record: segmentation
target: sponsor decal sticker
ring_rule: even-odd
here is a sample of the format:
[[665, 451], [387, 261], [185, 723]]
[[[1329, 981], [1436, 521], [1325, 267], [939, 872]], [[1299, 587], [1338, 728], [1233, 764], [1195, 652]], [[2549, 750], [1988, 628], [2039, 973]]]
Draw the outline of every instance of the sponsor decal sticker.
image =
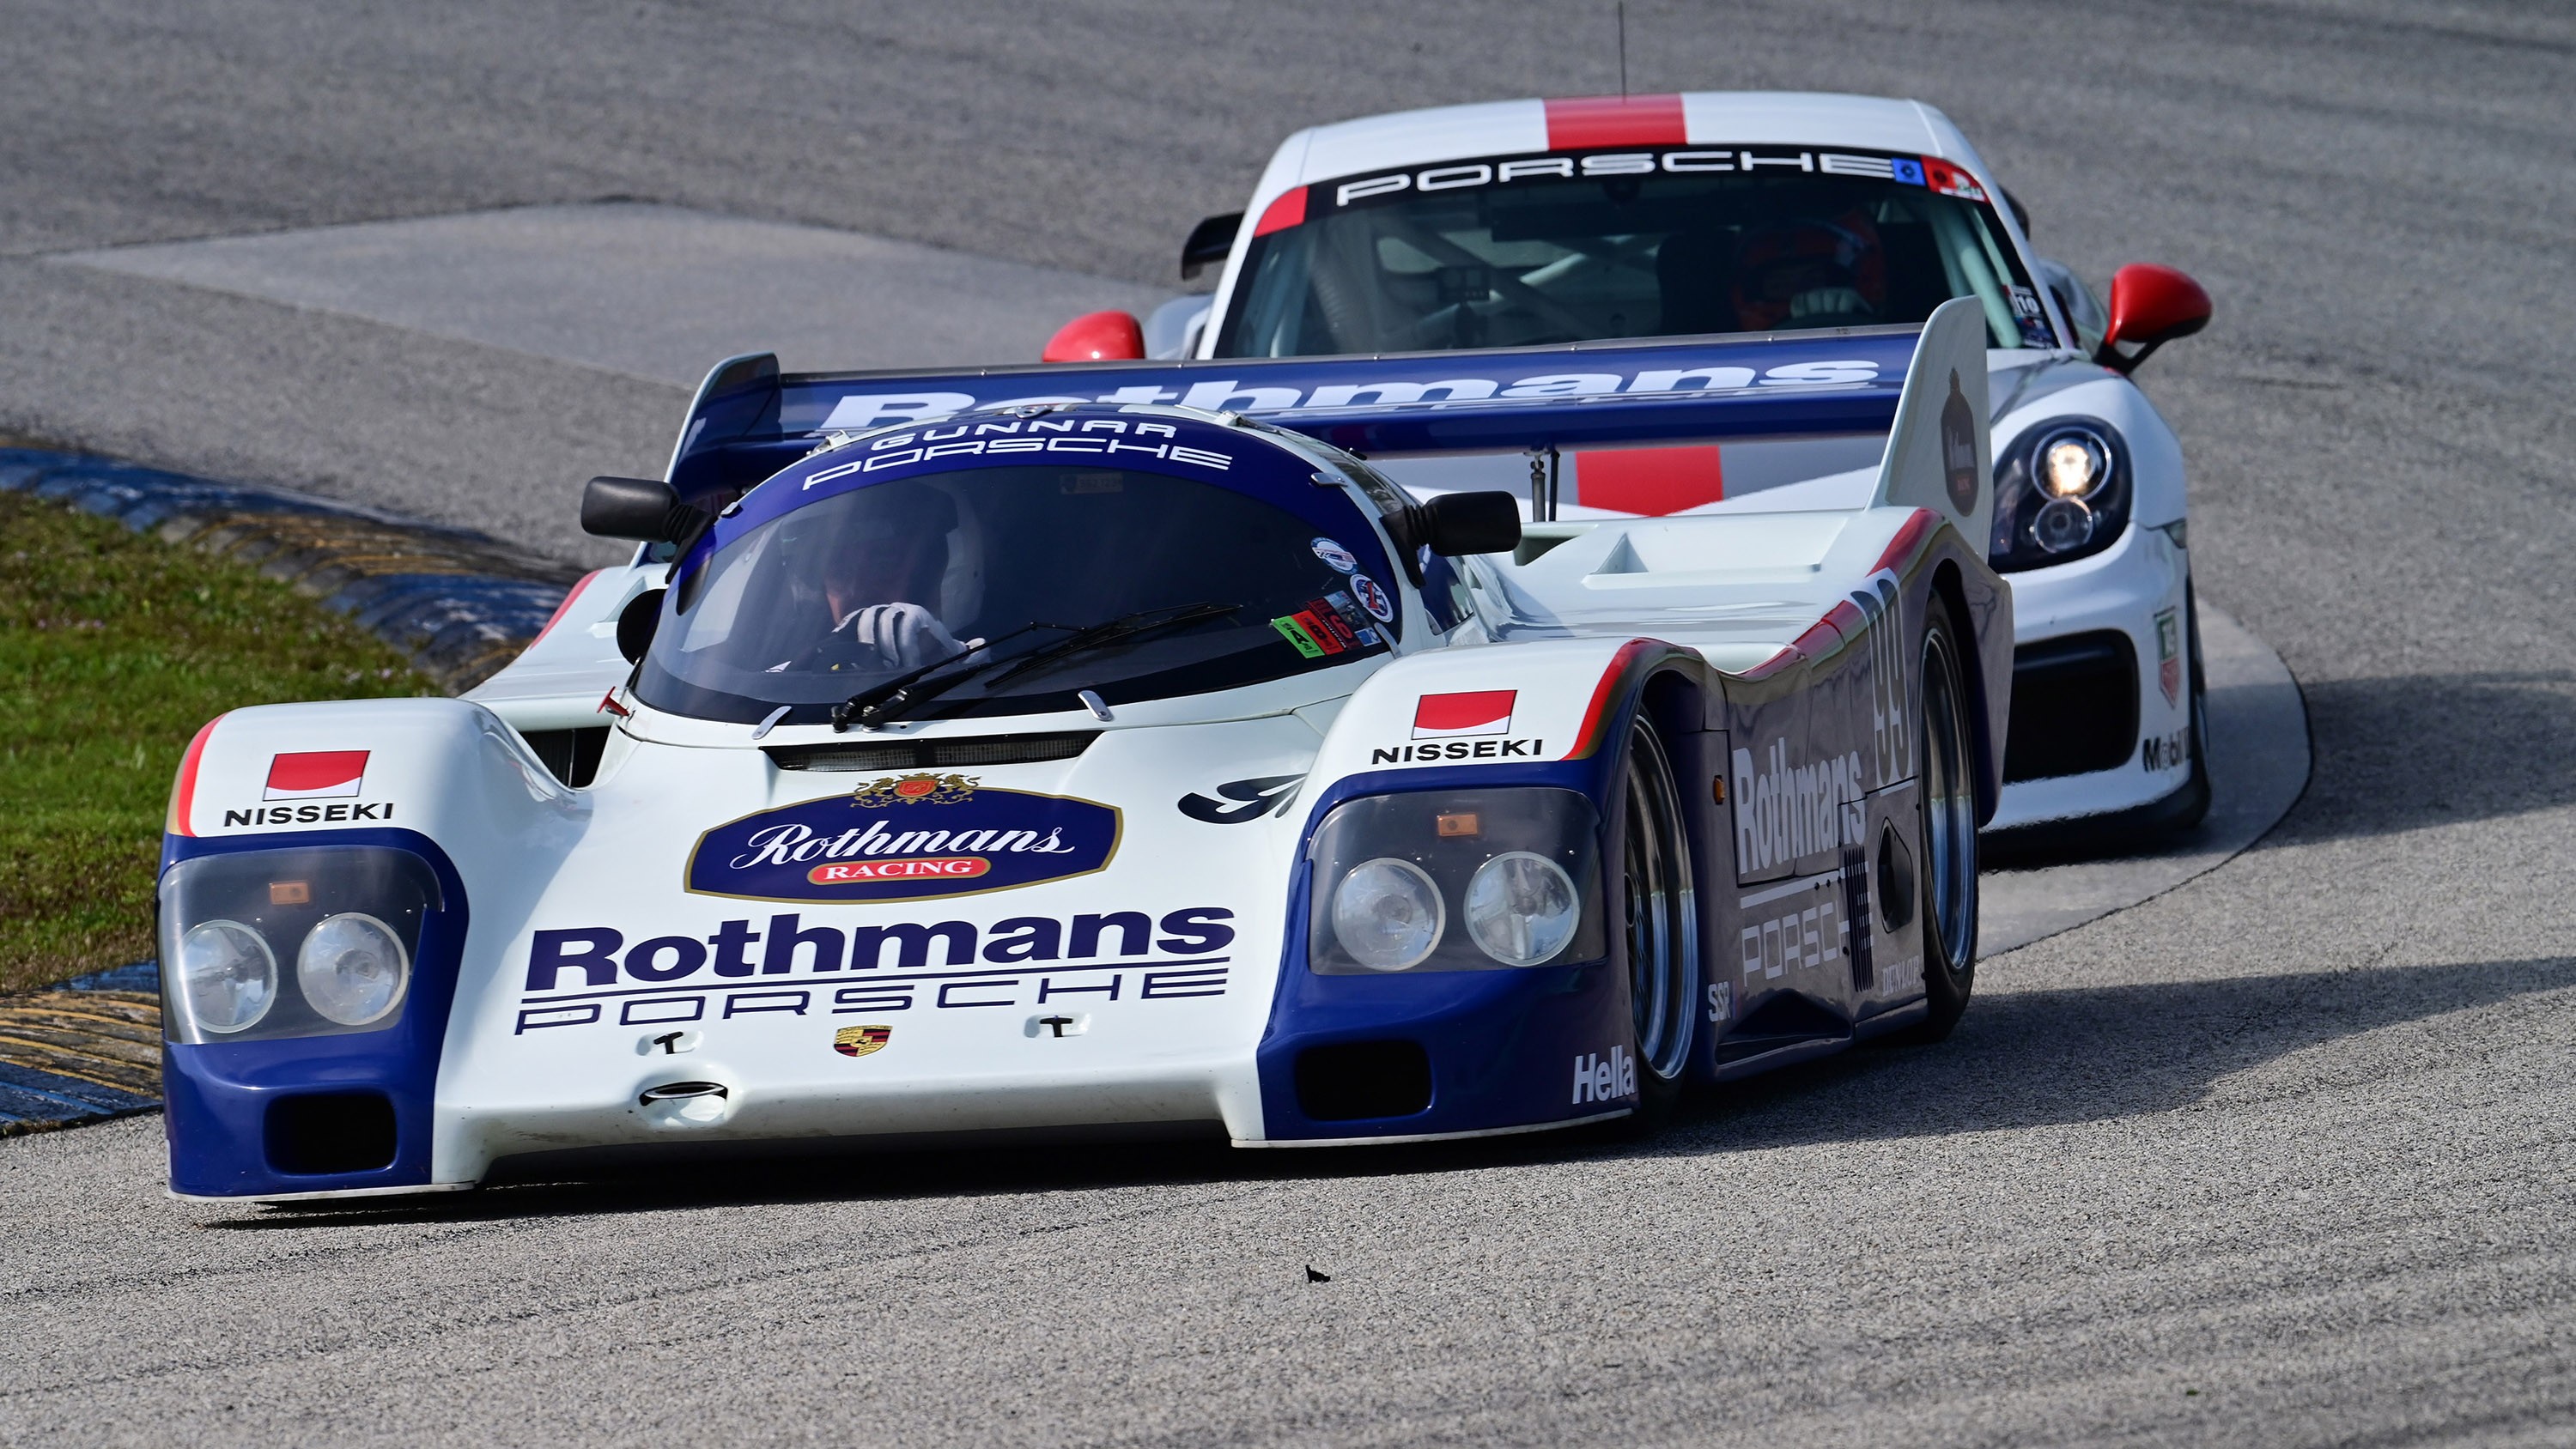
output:
[[1414, 740], [1484, 735], [1508, 735], [1515, 708], [1516, 690], [1498, 690], [1425, 695], [1419, 697], [1412, 732]]
[[1948, 496], [1957, 512], [1963, 515], [1973, 513], [1978, 497], [1978, 476], [1973, 408], [1963, 394], [1959, 373], [1954, 369], [1950, 376], [1950, 392], [1940, 414], [1940, 435]]
[[1573, 1057], [1571, 1105], [1611, 1102], [1635, 1096], [1638, 1090], [1634, 1059], [1624, 1048], [1614, 1046], [1606, 1057], [1594, 1052]]
[[269, 800], [298, 800], [332, 798], [354, 798], [360, 794], [369, 751], [347, 751], [282, 753], [273, 756], [262, 799]]
[[2180, 646], [2180, 628], [2176, 610], [2170, 608], [2158, 612], [2154, 617], [2159, 661], [2159, 686], [2169, 706], [2180, 706], [2183, 678], [2183, 665]]
[[1369, 615], [1384, 624], [1394, 623], [1396, 613], [1394, 602], [1384, 589], [1365, 574], [1353, 573], [1351, 577], [1353, 590]]
[[1190, 818], [1212, 824], [1235, 824], [1257, 819], [1275, 808], [1284, 815], [1304, 774], [1289, 774], [1251, 778], [1227, 782], [1215, 787], [1215, 797], [1197, 793], [1184, 794], [1176, 803], [1181, 813]]
[[891, 1025], [860, 1025], [840, 1029], [834, 1034], [833, 1049], [843, 1055], [855, 1058], [868, 1055], [884, 1048], [890, 1040]]
[[1318, 537], [1312, 540], [1311, 547], [1316, 557], [1337, 572], [1346, 575], [1354, 574], [1359, 567], [1356, 555], [1330, 538]]
[[[899, 901], [1008, 889], [1089, 874], [1107, 867], [1122, 832], [1120, 811], [1095, 802], [1012, 790], [984, 789], [971, 776], [918, 774], [880, 778], [845, 797], [829, 797], [754, 813], [711, 829], [699, 838], [685, 870], [685, 890], [698, 894], [782, 901]], [[935, 811], [896, 808], [934, 804]]]
[[1793, 762], [1786, 739], [1774, 739], [1758, 762], [1754, 752], [1739, 748], [1732, 751], [1733, 799], [1737, 840], [1737, 866], [1740, 879], [1820, 853], [1862, 843], [1866, 824], [1862, 761], [1857, 750], [1806, 765]]
[[1706, 992], [1708, 1021], [1720, 1024], [1730, 1022], [1734, 1015], [1733, 984], [1729, 982], [1716, 982], [1708, 985]]
[[1305, 658], [1320, 658], [1326, 652], [1319, 641], [1300, 624], [1296, 616], [1277, 616], [1269, 621], [1270, 625]]
[[2152, 773], [2182, 768], [2190, 762], [2190, 730], [2178, 729], [2159, 736], [2149, 736], [2142, 743], [2141, 752], [2142, 769]]
[[1922, 163], [1926, 183], [1930, 189], [1938, 193], [1976, 202], [1987, 201], [1986, 193], [1968, 172], [1947, 162], [1934, 158], [1924, 157]]

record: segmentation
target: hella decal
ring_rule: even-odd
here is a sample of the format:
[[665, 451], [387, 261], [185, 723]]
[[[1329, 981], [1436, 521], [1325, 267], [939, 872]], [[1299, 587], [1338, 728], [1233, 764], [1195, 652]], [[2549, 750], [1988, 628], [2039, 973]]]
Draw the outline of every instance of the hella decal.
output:
[[1118, 845], [1122, 817], [1116, 808], [1080, 799], [978, 787], [974, 776], [915, 775], [881, 778], [845, 796], [820, 799], [752, 814], [709, 830], [697, 841], [686, 870], [684, 887], [692, 893], [762, 900], [859, 902], [914, 900], [1033, 885], [1084, 875], [1106, 868]]
[[1615, 1101], [1636, 1096], [1638, 1089], [1634, 1058], [1623, 1048], [1614, 1046], [1606, 1057], [1593, 1052], [1573, 1057], [1573, 1069], [1571, 1105]]

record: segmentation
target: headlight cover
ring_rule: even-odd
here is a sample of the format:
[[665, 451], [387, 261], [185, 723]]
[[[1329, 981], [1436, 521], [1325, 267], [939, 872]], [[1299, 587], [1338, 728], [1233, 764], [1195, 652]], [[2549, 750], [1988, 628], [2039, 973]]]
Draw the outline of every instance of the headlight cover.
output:
[[2100, 552], [2117, 540], [2128, 524], [2132, 494], [2128, 454], [2122, 436], [2109, 424], [2093, 418], [2067, 417], [2025, 430], [1996, 459], [1995, 508], [1988, 561], [2001, 573], [2063, 564]]
[[[425, 860], [405, 850], [370, 846], [330, 846], [226, 853], [182, 861], [165, 873], [160, 886], [161, 958], [179, 969], [164, 969], [164, 1033], [175, 1042], [198, 1043], [334, 1035], [387, 1029], [401, 1019], [426, 915], [442, 908], [437, 876]], [[266, 1004], [250, 1011], [256, 981], [265, 980]], [[265, 976], [244, 961], [265, 960]], [[287, 958], [295, 963], [291, 973], [278, 968]]]
[[1605, 959], [1608, 941], [1600, 901], [1597, 816], [1590, 801], [1577, 791], [1543, 787], [1503, 787], [1371, 796], [1344, 802], [1324, 818], [1309, 849], [1313, 865], [1308, 937], [1309, 969], [1328, 976], [1509, 969]]

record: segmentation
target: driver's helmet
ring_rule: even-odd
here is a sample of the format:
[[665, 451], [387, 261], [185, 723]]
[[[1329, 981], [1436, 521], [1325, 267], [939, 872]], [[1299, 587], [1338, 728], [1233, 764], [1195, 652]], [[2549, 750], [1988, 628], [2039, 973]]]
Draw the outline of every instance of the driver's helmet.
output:
[[957, 591], [954, 536], [961, 523], [959, 507], [947, 491], [934, 485], [907, 480], [861, 489], [836, 508], [812, 509], [783, 521], [780, 552], [785, 559], [811, 558], [811, 563], [788, 565], [788, 576], [798, 581], [798, 593], [819, 596], [823, 580], [846, 573], [865, 578], [885, 572], [889, 587], [926, 594], [906, 601], [922, 604], [941, 614], [949, 613], [947, 595]]
[[1884, 308], [1887, 292], [1885, 255], [1877, 228], [1863, 212], [1855, 209], [1831, 220], [1807, 218], [1748, 232], [1739, 246], [1733, 292], [1739, 327], [1758, 331], [1786, 326], [1855, 325], [1876, 320]]

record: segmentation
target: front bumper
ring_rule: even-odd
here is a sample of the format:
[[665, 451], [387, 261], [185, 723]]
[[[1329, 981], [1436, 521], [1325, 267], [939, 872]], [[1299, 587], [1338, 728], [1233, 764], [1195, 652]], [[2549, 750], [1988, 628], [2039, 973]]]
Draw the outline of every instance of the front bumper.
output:
[[2141, 810], [2188, 787], [2191, 770], [2188, 607], [2189, 557], [2162, 529], [2132, 525], [2113, 548], [2069, 565], [2013, 574], [2016, 666], [2004, 788], [1990, 832]]

